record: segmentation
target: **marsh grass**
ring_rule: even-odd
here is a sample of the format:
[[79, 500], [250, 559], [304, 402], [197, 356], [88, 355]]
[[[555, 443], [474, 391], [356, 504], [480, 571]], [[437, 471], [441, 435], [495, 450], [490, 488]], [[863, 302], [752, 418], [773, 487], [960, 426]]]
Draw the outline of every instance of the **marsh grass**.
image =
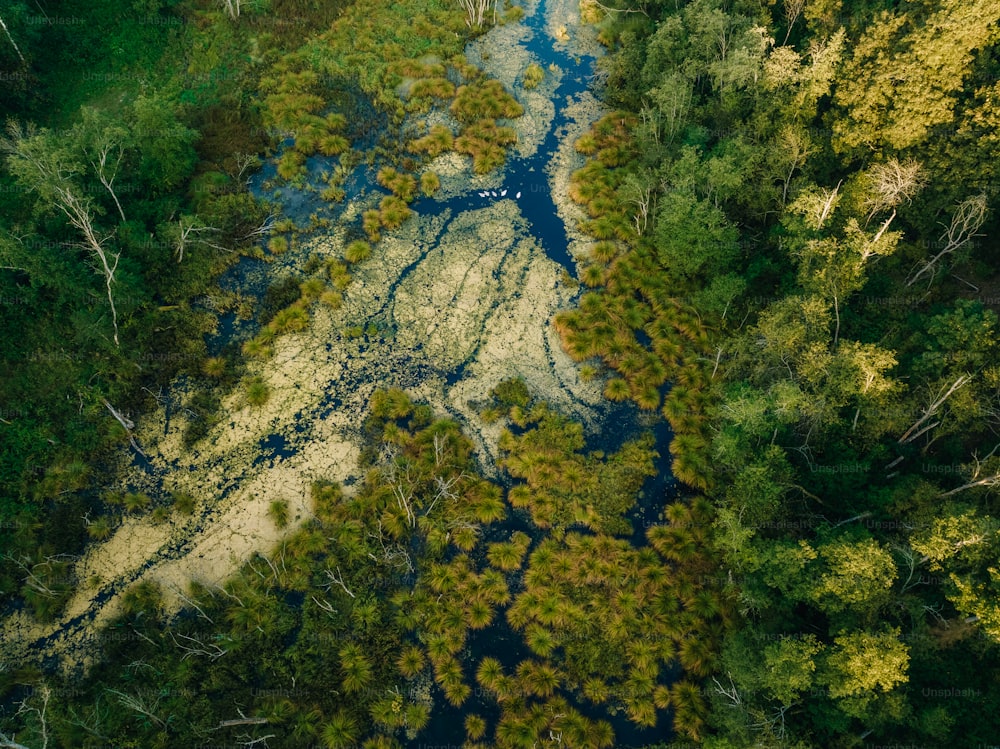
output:
[[370, 241], [374, 243], [379, 241], [381, 237], [380, 231], [382, 227], [381, 214], [378, 209], [368, 209], [363, 213], [362, 222], [363, 229]]
[[454, 142], [454, 151], [473, 157], [473, 171], [478, 174], [484, 174], [502, 165], [505, 160], [505, 146], [515, 143], [517, 138], [513, 128], [497, 126], [493, 120], [480, 120], [463, 129], [462, 133]]
[[524, 111], [519, 102], [504, 88], [502, 83], [494, 79], [483, 79], [477, 82], [460, 86], [450, 109], [453, 116], [460, 122], [467, 125], [482, 120], [495, 120], [499, 118], [511, 119], [521, 116]]
[[90, 538], [98, 541], [107, 539], [112, 534], [112, 524], [110, 518], [106, 516], [101, 516], [87, 524], [87, 533]]
[[331, 282], [335, 289], [342, 291], [348, 287], [352, 280], [348, 267], [340, 259], [332, 258], [326, 262], [327, 274]]
[[457, 90], [454, 84], [446, 78], [442, 77], [433, 77], [431, 78], [423, 78], [414, 82], [410, 89], [409, 94], [412, 99], [419, 99], [423, 98], [441, 101], [446, 101], [454, 98]]
[[380, 169], [377, 175], [377, 183], [391, 191], [395, 196], [408, 203], [413, 199], [416, 188], [416, 181], [413, 175], [397, 171], [396, 169], [387, 166]]
[[364, 240], [353, 240], [345, 249], [344, 258], [348, 263], [354, 264], [362, 262], [371, 256], [371, 245]]
[[530, 63], [525, 70], [523, 77], [523, 87], [527, 90], [535, 89], [544, 79], [545, 74], [543, 68], [536, 63]]
[[428, 134], [420, 138], [411, 141], [409, 145], [409, 150], [415, 153], [426, 154], [432, 158], [452, 149], [453, 145], [453, 134], [449, 128], [443, 125], [433, 125]]
[[279, 530], [287, 527], [290, 517], [290, 511], [288, 501], [284, 499], [275, 499], [270, 504], [268, 508], [268, 515]]
[[289, 242], [287, 238], [283, 236], [273, 236], [268, 242], [268, 250], [275, 255], [280, 255], [288, 251], [289, 247]]
[[267, 403], [270, 397], [270, 388], [262, 378], [257, 376], [247, 379], [244, 385], [244, 392], [247, 403], [252, 407], [260, 407]]
[[392, 230], [398, 228], [413, 213], [404, 200], [393, 195], [384, 197], [380, 202], [379, 217], [381, 225], [387, 229]]
[[205, 359], [202, 365], [202, 373], [206, 376], [216, 379], [221, 378], [226, 374], [227, 368], [227, 360], [223, 357], [210, 357]]
[[190, 494], [183, 492], [178, 492], [173, 494], [172, 499], [173, 509], [181, 515], [192, 515], [196, 505], [196, 499]]
[[126, 511], [132, 513], [136, 513], [148, 508], [151, 502], [151, 498], [147, 494], [139, 492], [130, 492], [124, 495], [123, 504]]
[[343, 296], [339, 291], [331, 290], [326, 290], [320, 295], [319, 300], [321, 303], [333, 310], [339, 310], [343, 305]]
[[422, 174], [420, 180], [420, 186], [422, 194], [426, 197], [430, 197], [436, 193], [441, 187], [440, 179], [436, 173], [429, 171]]

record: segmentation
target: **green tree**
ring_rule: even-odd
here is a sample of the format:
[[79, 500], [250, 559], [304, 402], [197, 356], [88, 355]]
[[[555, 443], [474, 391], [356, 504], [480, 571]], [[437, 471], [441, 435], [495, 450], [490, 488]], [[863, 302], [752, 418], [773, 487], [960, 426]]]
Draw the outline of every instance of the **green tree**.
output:
[[808, 595], [820, 609], [832, 615], [848, 612], [853, 616], [872, 617], [888, 602], [897, 571], [892, 555], [873, 538], [860, 541], [838, 540], [819, 546], [818, 551], [822, 571], [808, 575], [815, 581]]
[[129, 124], [141, 155], [140, 174], [153, 194], [162, 194], [178, 188], [192, 174], [197, 162], [197, 154], [194, 148], [198, 133], [184, 125], [175, 113], [173, 106], [166, 100], [153, 95], [138, 97], [131, 108]]
[[899, 629], [888, 629], [880, 632], [858, 631], [836, 637], [825, 661], [824, 678], [828, 686], [830, 696], [835, 699], [864, 696], [871, 697], [887, 692], [908, 681], [907, 671], [910, 660], [909, 649], [899, 638]]
[[970, 73], [974, 54], [991, 40], [1000, 11], [992, 0], [938, 0], [908, 13], [886, 11], [876, 17], [854, 47], [852, 56], [839, 77], [833, 100], [847, 115], [833, 120], [834, 145], [842, 150], [861, 146], [903, 149], [924, 141], [935, 127], [953, 122], [957, 97]]

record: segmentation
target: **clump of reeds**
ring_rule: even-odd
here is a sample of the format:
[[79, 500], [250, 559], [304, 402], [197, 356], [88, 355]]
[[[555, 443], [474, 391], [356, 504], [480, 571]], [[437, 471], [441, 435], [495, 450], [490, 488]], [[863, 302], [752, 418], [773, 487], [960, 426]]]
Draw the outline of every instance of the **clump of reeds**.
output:
[[523, 108], [517, 100], [505, 90], [502, 84], [494, 79], [487, 79], [471, 84], [463, 85], [457, 90], [455, 99], [450, 108], [451, 113], [462, 123], [470, 124], [479, 120], [520, 117], [523, 113]]
[[428, 134], [418, 139], [411, 141], [408, 149], [415, 153], [424, 153], [431, 157], [435, 157], [449, 150], [453, 147], [453, 134], [445, 125], [434, 125]]
[[408, 203], [413, 199], [416, 188], [416, 181], [413, 175], [404, 172], [400, 172], [391, 167], [384, 167], [377, 173], [377, 183], [389, 190], [396, 196]]
[[505, 146], [516, 142], [516, 133], [509, 127], [498, 127], [493, 120], [480, 120], [465, 128], [460, 136], [455, 139], [454, 147], [457, 152], [467, 154], [473, 158], [473, 170], [478, 174], [484, 174], [503, 164], [505, 160]]

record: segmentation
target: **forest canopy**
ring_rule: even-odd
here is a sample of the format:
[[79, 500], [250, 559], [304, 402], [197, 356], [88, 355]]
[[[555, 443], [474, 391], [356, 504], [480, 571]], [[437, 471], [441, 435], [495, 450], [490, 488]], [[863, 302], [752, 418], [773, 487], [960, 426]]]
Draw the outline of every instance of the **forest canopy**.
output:
[[[318, 478], [310, 489], [310, 518], [215, 587], [192, 581], [177, 609], [148, 581], [124, 591], [122, 611], [98, 635], [104, 651], [79, 681], [54, 672], [41, 661], [0, 671], [0, 746], [177, 746], [223, 737], [246, 745], [400, 746], [443, 719], [461, 718], [465, 746], [530, 746], [559, 737], [568, 746], [611, 746], [628, 731], [717, 748], [988, 745], [1000, 732], [1000, 528], [995, 499], [1000, 480], [1000, 301], [996, 164], [1000, 163], [1000, 7], [985, 0], [610, 1], [580, 0], [580, 11], [606, 49], [592, 81], [607, 109], [574, 144], [579, 167], [566, 186], [589, 246], [579, 261], [579, 293], [550, 322], [582, 380], [671, 430], [668, 451], [640, 433], [597, 451], [582, 426], [519, 379], [498, 383], [475, 402], [484, 423], [495, 424], [497, 464], [485, 466], [468, 430], [398, 388], [372, 396], [353, 488]], [[400, 228], [443, 183], [425, 164], [448, 153], [479, 177], [504, 166], [525, 108], [516, 95], [463, 58], [464, 44], [492, 24], [487, 6], [420, 0], [209, 2], [205, 0], [64, 0], [44, 6], [13, 0], [0, 11], [0, 95], [6, 120], [0, 142], [0, 596], [5, 614], [55, 622], [78, 586], [71, 559], [111, 536], [121, 520], [146, 514], [158, 522], [195, 512], [195, 497], [106, 491], [115, 456], [136, 445], [132, 417], [160, 406], [160, 389], [180, 378], [191, 385], [182, 444], [192, 451], [224, 417], [223, 399], [236, 392], [258, 409], [273, 395], [254, 367], [268, 366], [279, 336], [305, 330], [315, 309], [342, 307], [358, 264], [377, 262], [380, 238]], [[338, 159], [321, 195], [331, 205], [344, 200], [347, 173], [368, 159], [381, 199], [359, 215], [341, 256], [314, 260], [270, 286], [252, 313], [237, 295], [217, 295], [213, 282], [244, 255], [273, 261], [296, 248], [300, 228], [248, 189], [248, 176], [268, 161], [281, 184], [301, 188], [312, 158]], [[205, 340], [224, 312], [260, 323], [245, 341], [211, 353]], [[643, 487], [670, 474], [678, 490], [658, 496], [645, 528], [635, 524]], [[267, 513], [278, 529], [291, 525], [288, 505], [276, 500]], [[380, 329], [352, 325], [344, 335], [362, 341]], [[495, 20], [516, 22], [521, 8], [508, 3]], [[531, 89], [550, 74], [536, 64]]]

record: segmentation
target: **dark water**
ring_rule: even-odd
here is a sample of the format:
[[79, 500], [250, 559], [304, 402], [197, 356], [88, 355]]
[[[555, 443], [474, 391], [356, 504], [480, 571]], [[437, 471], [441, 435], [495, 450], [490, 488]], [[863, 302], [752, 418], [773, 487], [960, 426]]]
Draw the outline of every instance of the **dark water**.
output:
[[[522, 44], [544, 69], [554, 63], [566, 72], [552, 97], [556, 105], [555, 117], [539, 149], [530, 158], [510, 158], [503, 181], [506, 197], [480, 197], [476, 191], [441, 202], [424, 200], [415, 208], [423, 213], [448, 208], [456, 215], [462, 211], [481, 207], [496, 199], [510, 199], [520, 192], [519, 209], [530, 225], [532, 234], [550, 258], [574, 274], [575, 264], [568, 250], [568, 237], [553, 200], [545, 168], [556, 152], [562, 130], [567, 123], [562, 103], [585, 92], [596, 61], [592, 56], [578, 57], [554, 48], [545, 32], [545, 0], [541, 1], [534, 15], [523, 22], [533, 34]], [[415, 745], [460, 746], [465, 738], [463, 715], [477, 712], [494, 725], [500, 711], [494, 701], [479, 690], [473, 670], [484, 656], [496, 657], [510, 674], [520, 662], [533, 656], [520, 634], [509, 627], [501, 612], [488, 629], [469, 632], [464, 670], [473, 692], [463, 708], [452, 708], [435, 686], [436, 705], [430, 722]], [[637, 408], [632, 404], [607, 404], [602, 415], [600, 431], [587, 437], [587, 449], [612, 453], [644, 431]], [[672, 739], [669, 712], [659, 711], [658, 729], [639, 729], [622, 714], [614, 716], [565, 695], [579, 712], [593, 720], [609, 720], [615, 732], [615, 747], [640, 746]], [[633, 525], [632, 544], [644, 546], [646, 528], [658, 520], [666, 498], [675, 492], [675, 482], [667, 469], [646, 480], [636, 506], [628, 515]], [[507, 539], [514, 530], [522, 530], [533, 537], [533, 547], [543, 535], [517, 514], [488, 534], [488, 540]], [[659, 466], [668, 467], [669, 424], [659, 418], [652, 428]], [[458, 381], [462, 373], [454, 372], [448, 381]]]

